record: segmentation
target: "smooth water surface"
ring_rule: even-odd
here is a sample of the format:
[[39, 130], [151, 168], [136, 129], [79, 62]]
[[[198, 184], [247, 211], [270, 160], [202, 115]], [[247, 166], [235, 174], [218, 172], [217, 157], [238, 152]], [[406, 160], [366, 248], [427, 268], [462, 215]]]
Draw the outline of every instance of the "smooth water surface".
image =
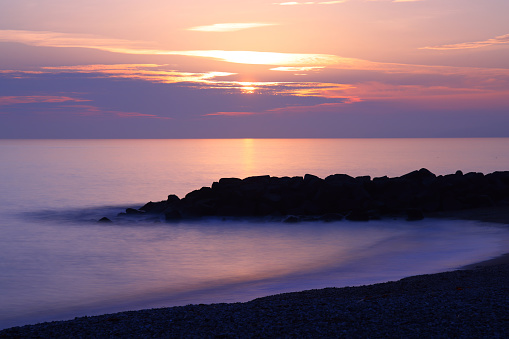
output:
[[390, 220], [362, 223], [351, 222], [282, 224], [258, 220], [206, 220], [173, 224], [127, 221], [121, 224], [99, 224], [95, 221], [104, 215], [112, 216], [130, 206], [138, 207], [150, 200], [157, 201], [174, 192], [179, 196], [224, 177], [242, 177], [267, 174], [278, 176], [313, 174], [323, 177], [336, 173], [378, 176], [398, 176], [424, 166], [436, 174], [477, 171], [486, 173], [509, 169], [509, 139], [368, 139], [246, 140], [0, 140], [0, 315], [0, 328], [36, 322], [125, 310], [197, 303], [245, 301], [270, 294], [331, 286], [357, 285], [398, 279], [410, 275], [443, 271], [505, 253], [509, 240], [508, 228], [474, 222], [429, 220], [411, 223]]

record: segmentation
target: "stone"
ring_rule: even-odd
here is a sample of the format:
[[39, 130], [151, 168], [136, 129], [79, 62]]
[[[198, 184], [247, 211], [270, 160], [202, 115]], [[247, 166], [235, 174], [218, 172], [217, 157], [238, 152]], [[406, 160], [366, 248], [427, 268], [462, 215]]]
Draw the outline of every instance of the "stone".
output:
[[419, 208], [410, 208], [406, 210], [407, 217], [406, 220], [411, 221], [415, 221], [424, 219], [424, 215], [421, 209]]
[[142, 214], [145, 212], [135, 209], [131, 208], [127, 208], [126, 210], [126, 214], [129, 215], [133, 215]]
[[144, 214], [163, 215], [168, 221], [207, 216], [235, 216], [239, 217], [264, 216], [299, 216], [298, 220], [338, 220], [345, 216], [349, 220], [369, 220], [383, 216], [406, 216], [408, 220], [421, 220], [427, 212], [442, 211], [490, 206], [509, 199], [509, 172], [495, 172], [487, 175], [473, 172], [465, 174], [459, 171], [453, 174], [437, 176], [424, 168], [391, 179], [386, 176], [373, 178], [366, 176], [354, 177], [344, 174], [333, 174], [323, 179], [309, 173], [302, 177], [272, 177], [268, 175], [248, 177], [244, 179], [234, 178], [222, 178], [208, 187], [203, 187], [188, 193], [182, 200], [175, 195], [169, 195], [167, 201], [149, 202], [137, 210], [130, 208], [120, 215], [140, 215]]

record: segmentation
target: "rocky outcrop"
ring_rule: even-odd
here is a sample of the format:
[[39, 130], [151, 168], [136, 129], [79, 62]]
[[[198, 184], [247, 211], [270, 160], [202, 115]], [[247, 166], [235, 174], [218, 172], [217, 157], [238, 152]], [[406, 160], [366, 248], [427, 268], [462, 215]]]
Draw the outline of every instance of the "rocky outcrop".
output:
[[166, 201], [149, 202], [137, 210], [129, 208], [124, 215], [146, 214], [163, 216], [168, 221], [208, 216], [257, 217], [273, 216], [289, 222], [294, 222], [307, 219], [338, 220], [344, 217], [350, 220], [367, 220], [379, 218], [383, 216], [404, 215], [410, 220], [422, 219], [426, 213], [431, 212], [468, 209], [493, 205], [509, 198], [509, 172], [496, 172], [485, 175], [481, 173], [470, 173], [464, 174], [460, 171], [449, 175], [437, 176], [425, 168], [392, 179], [386, 176], [372, 179], [368, 176], [354, 177], [344, 174], [334, 174], [323, 179], [307, 173], [304, 177], [272, 177], [268, 175], [244, 178], [223, 178], [213, 184], [191, 192], [181, 199], [171, 194]]

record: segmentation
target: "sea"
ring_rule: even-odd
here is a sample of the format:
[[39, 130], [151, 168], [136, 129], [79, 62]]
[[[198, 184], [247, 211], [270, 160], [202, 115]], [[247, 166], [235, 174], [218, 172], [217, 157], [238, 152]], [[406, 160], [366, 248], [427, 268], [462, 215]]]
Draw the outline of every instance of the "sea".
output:
[[458, 171], [487, 173], [509, 170], [509, 138], [455, 139], [299, 139], [43, 140], [0, 140], [0, 329], [14, 326], [131, 310], [205, 303], [242, 302], [269, 295], [310, 289], [364, 285], [400, 279], [409, 276], [451, 270], [509, 252], [509, 228], [505, 225], [468, 221], [429, 219], [411, 222], [388, 219], [365, 222], [305, 222], [290, 224], [260, 219], [223, 219], [214, 218], [177, 222], [128, 220], [105, 224], [96, 221], [104, 216], [112, 218], [129, 207], [139, 208], [149, 201], [164, 201], [170, 193], [183, 197], [187, 193], [225, 177], [243, 178], [260, 175], [283, 176], [303, 176], [308, 173], [324, 178], [332, 174], [342, 173], [354, 176], [399, 176], [424, 167], [440, 176]]

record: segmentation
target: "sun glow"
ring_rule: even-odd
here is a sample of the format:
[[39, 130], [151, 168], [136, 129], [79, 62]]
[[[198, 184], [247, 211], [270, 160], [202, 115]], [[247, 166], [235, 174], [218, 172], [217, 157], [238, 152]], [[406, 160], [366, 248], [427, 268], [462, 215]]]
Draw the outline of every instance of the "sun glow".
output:
[[240, 88], [242, 93], [247, 94], [252, 94], [256, 92], [254, 91], [258, 88], [254, 86], [244, 86], [244, 85]]

